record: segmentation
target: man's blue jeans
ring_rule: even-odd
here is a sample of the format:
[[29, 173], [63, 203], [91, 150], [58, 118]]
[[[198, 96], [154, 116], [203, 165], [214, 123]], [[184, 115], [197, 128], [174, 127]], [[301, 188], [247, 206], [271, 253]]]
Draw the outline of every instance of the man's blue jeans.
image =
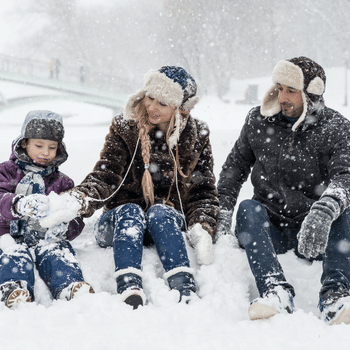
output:
[[[276, 285], [280, 285], [294, 293], [293, 287], [287, 283], [283, 271], [276, 254], [284, 254], [289, 250], [294, 249], [297, 257], [304, 258], [297, 250], [298, 243], [297, 236], [299, 229], [280, 229], [272, 224], [265, 208], [260, 202], [253, 200], [246, 200], [240, 203], [237, 213], [236, 230], [238, 239], [241, 246], [245, 249], [252, 272], [255, 278], [256, 283], [260, 296], [271, 286]], [[323, 271], [321, 279], [322, 286], [320, 295], [331, 289], [338, 290], [340, 283], [350, 290], [350, 210], [346, 209], [342, 215], [332, 224], [327, 247], [325, 254], [319, 256], [317, 260], [323, 260]]]
[[160, 259], [166, 272], [178, 267], [190, 267], [185, 242], [182, 234], [185, 224], [183, 216], [176, 210], [168, 205], [158, 204], [154, 205], [145, 213], [141, 207], [133, 203], [129, 203], [113, 209], [101, 215], [95, 226], [95, 234], [98, 244], [102, 247], [113, 246], [114, 256], [116, 271], [126, 269], [132, 267], [137, 269], [141, 269], [144, 236], [147, 229], [154, 242]]

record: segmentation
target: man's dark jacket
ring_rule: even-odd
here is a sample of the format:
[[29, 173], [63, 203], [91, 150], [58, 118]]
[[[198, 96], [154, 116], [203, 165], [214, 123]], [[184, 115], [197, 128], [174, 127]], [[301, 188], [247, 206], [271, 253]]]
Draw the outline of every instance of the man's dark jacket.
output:
[[299, 228], [302, 221], [308, 213], [312, 204], [322, 196], [328, 195], [336, 199], [340, 203], [341, 213], [350, 205], [350, 122], [339, 113], [329, 108], [323, 106], [305, 119], [296, 131], [291, 131], [292, 124], [285, 119], [281, 112], [272, 117], [266, 118], [260, 114], [260, 107], [255, 107], [249, 112], [240, 135], [223, 166], [218, 185], [220, 209], [232, 215], [242, 184], [246, 181], [252, 168], [251, 179], [254, 189], [254, 198], [265, 206], [272, 222], [279, 227]]

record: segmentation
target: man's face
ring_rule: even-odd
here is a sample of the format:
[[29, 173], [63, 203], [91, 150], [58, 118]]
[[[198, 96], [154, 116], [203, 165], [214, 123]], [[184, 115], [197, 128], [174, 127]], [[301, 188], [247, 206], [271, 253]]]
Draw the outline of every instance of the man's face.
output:
[[278, 100], [281, 105], [282, 113], [284, 116], [292, 118], [299, 118], [303, 111], [303, 102], [302, 95], [301, 91], [287, 86], [282, 84], [277, 84], [278, 88]]

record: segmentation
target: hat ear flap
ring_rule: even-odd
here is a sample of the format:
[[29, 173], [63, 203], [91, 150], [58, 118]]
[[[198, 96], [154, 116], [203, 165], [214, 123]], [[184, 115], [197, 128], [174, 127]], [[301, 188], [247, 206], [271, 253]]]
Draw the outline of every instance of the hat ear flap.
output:
[[124, 118], [127, 119], [136, 120], [137, 118], [135, 114], [135, 108], [138, 103], [146, 96], [146, 92], [143, 88], [136, 93], [130, 96], [128, 100], [124, 109]]
[[308, 93], [317, 95], [321, 95], [324, 93], [325, 89], [325, 85], [323, 81], [320, 77], [317, 76], [310, 82], [306, 90]]
[[265, 117], [269, 117], [274, 115], [280, 112], [281, 108], [280, 104], [278, 101], [278, 90], [277, 85], [273, 85], [267, 92], [264, 97], [261, 106], [261, 114]]
[[169, 146], [171, 150], [178, 142], [180, 135], [181, 118], [178, 108], [177, 108], [175, 112], [175, 121], [174, 130], [170, 136], [169, 139]]
[[190, 98], [181, 106], [181, 109], [185, 111], [189, 111], [193, 109], [194, 106], [198, 103], [199, 99], [199, 97], [198, 96], [194, 96]]

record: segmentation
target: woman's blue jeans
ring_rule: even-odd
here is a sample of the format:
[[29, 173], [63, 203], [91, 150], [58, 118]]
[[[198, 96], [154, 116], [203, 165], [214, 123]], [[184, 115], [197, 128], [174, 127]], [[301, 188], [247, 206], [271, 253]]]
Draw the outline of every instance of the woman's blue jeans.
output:
[[[256, 283], [260, 296], [273, 285], [280, 285], [294, 293], [293, 287], [287, 283], [281, 266], [277, 258], [277, 254], [284, 254], [289, 250], [294, 249], [297, 257], [304, 258], [297, 250], [298, 243], [297, 236], [299, 229], [280, 229], [272, 224], [265, 208], [260, 202], [253, 200], [245, 200], [240, 204], [237, 212], [236, 229], [237, 234], [240, 245], [245, 249], [248, 259], [250, 267], [255, 278]], [[319, 256], [316, 260], [323, 260], [323, 272], [321, 278], [322, 287], [320, 293], [320, 295], [331, 289], [338, 290], [340, 283], [350, 290], [350, 210], [346, 209], [340, 217], [336, 220], [332, 224], [327, 247], [325, 254]]]
[[190, 267], [185, 242], [182, 234], [185, 224], [183, 216], [176, 210], [168, 205], [158, 204], [154, 205], [145, 213], [141, 207], [133, 203], [129, 203], [113, 209], [101, 215], [95, 226], [95, 234], [98, 244], [102, 247], [113, 246], [114, 256], [116, 271], [126, 269], [132, 267], [137, 269], [141, 269], [144, 236], [147, 229], [154, 242], [160, 259], [166, 272], [178, 267]]

